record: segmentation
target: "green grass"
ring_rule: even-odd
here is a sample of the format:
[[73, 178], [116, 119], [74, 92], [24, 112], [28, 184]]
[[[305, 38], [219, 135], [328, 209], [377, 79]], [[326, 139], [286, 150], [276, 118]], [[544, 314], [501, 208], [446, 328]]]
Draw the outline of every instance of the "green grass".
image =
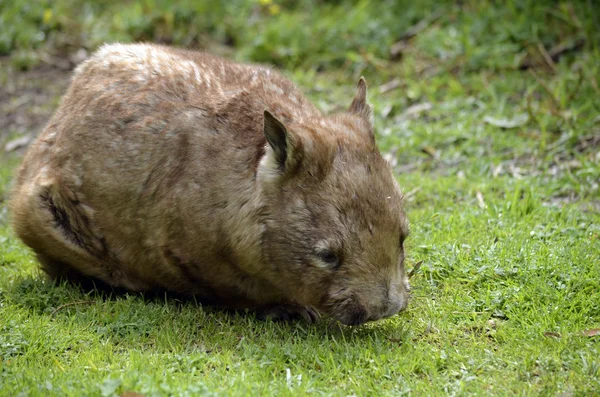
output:
[[[600, 336], [585, 336], [583, 332], [600, 327], [600, 65], [599, 12], [593, 2], [506, 2], [503, 6], [471, 0], [459, 6], [441, 1], [442, 12], [435, 14], [432, 7], [391, 1], [375, 3], [340, 1], [263, 2], [239, 1], [208, 7], [209, 2], [182, 1], [173, 6], [163, 1], [85, 3], [80, 0], [60, 2], [41, 1], [36, 5], [19, 1], [0, 3], [0, 21], [21, 19], [1, 32], [2, 52], [9, 54], [0, 70], [0, 82], [10, 82], [28, 75], [21, 69], [46, 67], [44, 59], [84, 47], [90, 51], [103, 40], [150, 40], [215, 49], [237, 59], [276, 63], [326, 112], [348, 106], [359, 75], [366, 75], [375, 112], [379, 148], [391, 158], [404, 191], [412, 232], [408, 241], [409, 265], [424, 261], [413, 280], [414, 296], [408, 311], [391, 319], [354, 328], [323, 323], [315, 325], [259, 322], [253, 316], [225, 313], [171, 298], [145, 299], [136, 295], [111, 297], [85, 293], [69, 285], [52, 285], [43, 278], [33, 256], [10, 232], [5, 202], [0, 201], [0, 395], [85, 395], [110, 396], [132, 390], [148, 396], [223, 395], [551, 395], [600, 395]], [[389, 48], [410, 26], [425, 18], [431, 23], [408, 41], [400, 59], [390, 59]], [[0, 157], [0, 198], [6, 198], [18, 154]], [[583, 39], [586, 43], [554, 61], [544, 61], [544, 51]], [[20, 134], [11, 127], [0, 133], [1, 144]], [[399, 86], [382, 94], [377, 87], [396, 78]], [[534, 64], [533, 71], [518, 69], [525, 61]]]

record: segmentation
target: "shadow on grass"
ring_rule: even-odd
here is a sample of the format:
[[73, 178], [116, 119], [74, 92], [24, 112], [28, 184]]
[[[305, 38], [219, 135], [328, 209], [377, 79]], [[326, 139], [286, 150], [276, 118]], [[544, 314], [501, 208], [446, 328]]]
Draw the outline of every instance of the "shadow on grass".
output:
[[113, 343], [127, 346], [128, 341], [136, 340], [130, 347], [135, 347], [146, 338], [150, 338], [168, 327], [178, 334], [182, 334], [180, 341], [184, 348], [192, 340], [214, 340], [215, 332], [235, 334], [237, 338], [244, 338], [247, 342], [261, 344], [267, 338], [284, 343], [292, 338], [296, 341], [311, 339], [333, 338], [336, 344], [352, 346], [361, 343], [366, 339], [389, 340], [395, 343], [409, 342], [409, 321], [404, 327], [384, 321], [354, 327], [342, 325], [333, 319], [325, 318], [314, 324], [309, 324], [302, 320], [285, 321], [260, 320], [252, 310], [224, 310], [193, 298], [164, 291], [157, 291], [149, 293], [134, 293], [112, 288], [104, 284], [83, 286], [67, 282], [55, 282], [42, 275], [26, 277], [14, 282], [11, 289], [5, 290], [5, 298], [36, 316], [46, 317], [59, 322], [66, 328], [74, 322], [83, 329], [90, 329], [103, 336], [114, 338]]

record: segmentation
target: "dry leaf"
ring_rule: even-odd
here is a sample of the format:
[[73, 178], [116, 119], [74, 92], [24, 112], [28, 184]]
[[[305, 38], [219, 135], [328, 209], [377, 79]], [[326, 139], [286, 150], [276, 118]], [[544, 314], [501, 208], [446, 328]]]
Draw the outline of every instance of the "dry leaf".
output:
[[136, 392], [130, 391], [125, 391], [119, 396], [122, 397], [145, 397], [144, 395]]
[[435, 159], [437, 159], [439, 158], [439, 154], [437, 150], [434, 147], [430, 146], [426, 146], [422, 148], [422, 151], [430, 156]]
[[511, 119], [503, 118], [496, 118], [489, 116], [484, 117], [484, 122], [485, 122], [491, 125], [505, 129], [509, 129], [518, 127], [525, 124], [529, 120], [529, 116], [526, 114], [521, 114]]
[[389, 152], [384, 154], [383, 157], [390, 165], [392, 167], [396, 167], [398, 163], [398, 159], [397, 155], [398, 147], [393, 147]]
[[399, 117], [401, 119], [407, 119], [414, 118], [418, 117], [421, 113], [431, 110], [433, 107], [432, 103], [426, 102], [422, 102], [424, 103], [419, 103], [408, 107], [404, 111]]
[[543, 335], [547, 337], [559, 338], [562, 336], [558, 333], [554, 332], [544, 332], [544, 334]]
[[496, 177], [500, 175], [503, 171], [503, 165], [501, 164], [497, 165], [499, 166], [493, 167], [492, 173], [493, 177]]
[[380, 86], [379, 89], [380, 93], [385, 93], [393, 90], [401, 86], [401, 81], [398, 77]]
[[6, 152], [10, 152], [26, 146], [29, 144], [32, 139], [33, 138], [27, 135], [20, 137], [12, 140], [5, 144], [5, 150]]
[[400, 57], [405, 50], [409, 47], [409, 45], [407, 41], [402, 40], [393, 44], [390, 49], [390, 56], [391, 54], [392, 59], [396, 59]]
[[69, 56], [69, 60], [75, 65], [79, 64], [87, 59], [89, 55], [88, 51], [85, 48], [81, 48]]
[[595, 336], [600, 335], [600, 329], [596, 328], [597, 329], [590, 329], [583, 332], [583, 335], [587, 337], [591, 337]]
[[480, 191], [476, 191], [476, 196], [478, 203], [478, 204], [481, 209], [485, 209], [487, 206], [485, 203], [483, 196], [483, 195]]
[[556, 396], [558, 397], [573, 397], [574, 393], [572, 390], [568, 390], [566, 391], [561, 393]]
[[412, 278], [417, 272], [421, 266], [423, 262], [422, 260], [416, 263], [408, 274], [408, 278]]

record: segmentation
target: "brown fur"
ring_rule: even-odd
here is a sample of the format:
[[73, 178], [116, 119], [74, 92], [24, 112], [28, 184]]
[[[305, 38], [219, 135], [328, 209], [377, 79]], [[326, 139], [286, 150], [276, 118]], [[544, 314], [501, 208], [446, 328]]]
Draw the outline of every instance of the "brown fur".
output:
[[406, 307], [409, 291], [403, 266], [403, 240], [408, 232], [399, 187], [375, 145], [371, 110], [366, 101], [366, 84], [362, 78], [348, 112], [325, 117], [287, 80], [271, 69], [254, 65], [241, 65], [203, 53], [151, 45], [115, 45], [106, 45], [76, 69], [71, 86], [51, 121], [29, 150], [18, 173], [10, 205], [14, 230], [36, 253], [46, 272], [55, 278], [94, 278], [115, 287], [142, 292], [159, 288], [200, 296], [227, 308], [281, 307], [286, 315], [295, 311], [314, 321], [312, 306], [350, 325], [386, 317]]

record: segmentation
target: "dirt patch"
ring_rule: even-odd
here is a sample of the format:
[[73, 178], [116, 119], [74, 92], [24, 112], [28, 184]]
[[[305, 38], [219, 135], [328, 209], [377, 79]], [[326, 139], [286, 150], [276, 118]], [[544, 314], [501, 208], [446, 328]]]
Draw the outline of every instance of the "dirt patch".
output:
[[71, 71], [62, 69], [45, 66], [27, 71], [19, 71], [12, 68], [7, 60], [1, 60], [0, 66], [0, 142], [3, 151], [5, 145], [9, 140], [27, 136], [35, 137], [45, 125], [58, 105], [60, 98], [65, 91], [69, 82]]

